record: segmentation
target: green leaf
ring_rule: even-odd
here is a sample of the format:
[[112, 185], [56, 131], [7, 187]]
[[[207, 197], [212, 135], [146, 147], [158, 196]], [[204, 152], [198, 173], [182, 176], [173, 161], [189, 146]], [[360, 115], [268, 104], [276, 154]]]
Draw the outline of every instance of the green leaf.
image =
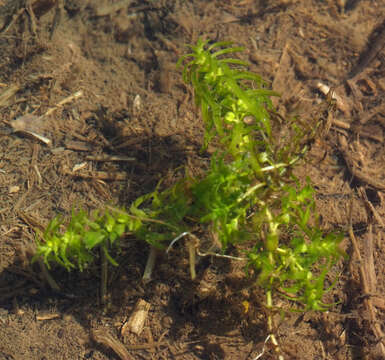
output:
[[86, 233], [84, 237], [84, 241], [86, 248], [90, 250], [103, 243], [105, 243], [104, 242], [106, 238], [106, 234], [104, 232], [100, 232], [90, 231]]

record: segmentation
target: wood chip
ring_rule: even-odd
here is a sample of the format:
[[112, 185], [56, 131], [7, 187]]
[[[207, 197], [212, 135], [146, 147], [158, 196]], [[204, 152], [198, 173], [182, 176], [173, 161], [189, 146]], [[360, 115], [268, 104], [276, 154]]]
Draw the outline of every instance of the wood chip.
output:
[[9, 185], [8, 193], [10, 194], [19, 192], [20, 188], [19, 186], [15, 185], [11, 185], [10, 187]]
[[76, 141], [68, 140], [66, 141], [65, 142], [65, 147], [68, 149], [76, 151], [87, 151], [85, 152], [91, 151], [93, 150], [93, 146], [89, 144], [82, 141]]
[[135, 335], [140, 335], [142, 331], [150, 309], [151, 305], [141, 298], [136, 304], [134, 309], [131, 315], [125, 324], [122, 326], [121, 333], [123, 336], [127, 334], [127, 332], [131, 332], [137, 334]]
[[17, 118], [17, 119], [13, 120], [9, 123], [12, 128], [13, 132], [25, 134], [31, 136], [49, 146], [53, 143], [51, 140], [43, 135], [47, 130], [47, 126], [46, 121], [44, 116], [36, 116], [31, 114], [27, 114]]

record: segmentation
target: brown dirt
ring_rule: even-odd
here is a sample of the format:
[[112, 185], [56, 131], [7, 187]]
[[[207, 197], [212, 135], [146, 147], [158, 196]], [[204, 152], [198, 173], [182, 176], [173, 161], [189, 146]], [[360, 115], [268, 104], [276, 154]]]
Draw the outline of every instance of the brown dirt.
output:
[[[98, 279], [92, 270], [79, 274], [57, 270], [52, 274], [62, 287], [60, 293], [51, 292], [42, 279], [39, 268], [29, 265], [36, 228], [43, 228], [55, 214], [69, 215], [74, 205], [90, 209], [102, 208], [106, 203], [124, 205], [151, 189], [162, 178], [171, 184], [182, 165], [198, 173], [208, 159], [199, 152], [202, 141], [202, 126], [189, 91], [182, 83], [176, 61], [199, 36], [216, 40], [231, 40], [247, 49], [242, 56], [251, 63], [251, 69], [272, 82], [272, 88], [282, 94], [278, 107], [282, 113], [298, 113], [307, 118], [326, 97], [317, 88], [317, 81], [334, 87], [339, 97], [328, 135], [314, 145], [297, 172], [301, 179], [309, 175], [317, 191], [317, 203], [324, 229], [341, 229], [347, 234], [343, 244], [350, 257], [335, 269], [341, 276], [328, 298], [339, 303], [327, 313], [290, 314], [278, 320], [277, 334], [285, 359], [384, 359], [383, 343], [385, 267], [384, 256], [385, 174], [384, 169], [385, 91], [384, 0], [335, 0], [209, 1], [189, 0], [131, 1], [114, 12], [107, 6], [119, 1], [28, 0], [2, 0], [0, 4], [0, 150], [0, 359], [120, 359], [110, 347], [93, 341], [91, 333], [97, 329], [121, 342], [128, 352], [128, 359], [254, 359], [262, 350], [266, 334], [265, 321], [258, 294], [237, 264], [221, 259], [204, 259], [198, 268], [198, 281], [189, 280], [186, 254], [181, 245], [168, 257], [159, 258], [152, 282], [145, 285], [140, 283], [149, 247], [132, 239], [125, 241], [119, 269], [113, 272], [110, 283], [110, 307], [104, 312], [98, 301]], [[121, 329], [139, 299], [144, 299], [152, 306], [141, 335], [121, 334]], [[26, 124], [52, 141], [50, 147], [22, 132], [9, 132], [12, 121], [24, 115], [44, 115], [49, 110], [49, 116], [27, 118]], [[112, 163], [87, 160], [86, 156], [106, 154], [135, 157], [135, 161]], [[268, 343], [263, 360], [277, 357]], [[79, 91], [84, 94], [60, 106], [60, 102]], [[73, 173], [73, 166], [84, 163], [84, 168]], [[251, 305], [246, 312], [245, 300]]]

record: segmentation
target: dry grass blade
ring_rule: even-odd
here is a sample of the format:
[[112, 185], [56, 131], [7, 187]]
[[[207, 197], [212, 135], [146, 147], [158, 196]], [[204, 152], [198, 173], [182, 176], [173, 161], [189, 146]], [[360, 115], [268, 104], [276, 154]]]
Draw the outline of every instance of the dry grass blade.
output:
[[0, 93], [0, 107], [4, 107], [9, 105], [9, 100], [19, 91], [20, 87], [14, 84], [13, 84], [6, 89]]
[[109, 15], [118, 11], [126, 7], [130, 6], [133, 1], [134, 0], [122, 0], [113, 4], [102, 6], [97, 7], [95, 12], [97, 16], [104, 16]]

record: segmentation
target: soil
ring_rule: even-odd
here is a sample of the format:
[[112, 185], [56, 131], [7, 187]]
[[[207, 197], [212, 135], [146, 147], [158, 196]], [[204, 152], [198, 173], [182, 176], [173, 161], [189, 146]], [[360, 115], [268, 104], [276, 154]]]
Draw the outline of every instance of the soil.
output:
[[[250, 69], [264, 77], [281, 96], [275, 105], [283, 116], [296, 114], [306, 120], [313, 116], [332, 93], [320, 87], [319, 82], [334, 89], [335, 110], [325, 115], [330, 128], [313, 146], [296, 172], [302, 180], [309, 176], [316, 190], [317, 206], [323, 229], [344, 231], [343, 247], [350, 257], [341, 261], [334, 270], [340, 277], [326, 300], [337, 303], [326, 313], [290, 313], [275, 319], [277, 336], [284, 359], [384, 359], [385, 281], [384, 241], [385, 195], [385, 33], [385, 0], [227, 0], [223, 1], [177, 0], [120, 1], [96, 0], [2, 0], [0, 7], [0, 359], [258, 359], [279, 358], [268, 340], [261, 294], [237, 262], [219, 258], [205, 258], [199, 263], [197, 281], [189, 278], [187, 252], [180, 242], [168, 256], [160, 254], [151, 282], [143, 283], [142, 276], [149, 250], [149, 246], [129, 237], [123, 239], [122, 253], [116, 258], [121, 266], [110, 270], [109, 305], [103, 308], [99, 301], [99, 280], [97, 268], [78, 273], [54, 268], [51, 273], [61, 290], [52, 292], [36, 263], [31, 265], [36, 231], [43, 229], [55, 215], [69, 217], [74, 206], [89, 210], [102, 209], [108, 204], [126, 206], [139, 196], [148, 192], [162, 179], [165, 185], [173, 183], [186, 167], [197, 174], [207, 165], [209, 154], [201, 154], [203, 127], [189, 87], [184, 85], [176, 62], [186, 51], [185, 44], [194, 44], [200, 36], [215, 41], [230, 40], [246, 49], [239, 56], [251, 64]], [[148, 303], [149, 309], [143, 330], [137, 335], [124, 329], [136, 305], [141, 299]], [[123, 161], [96, 161], [96, 156], [126, 156]]]

